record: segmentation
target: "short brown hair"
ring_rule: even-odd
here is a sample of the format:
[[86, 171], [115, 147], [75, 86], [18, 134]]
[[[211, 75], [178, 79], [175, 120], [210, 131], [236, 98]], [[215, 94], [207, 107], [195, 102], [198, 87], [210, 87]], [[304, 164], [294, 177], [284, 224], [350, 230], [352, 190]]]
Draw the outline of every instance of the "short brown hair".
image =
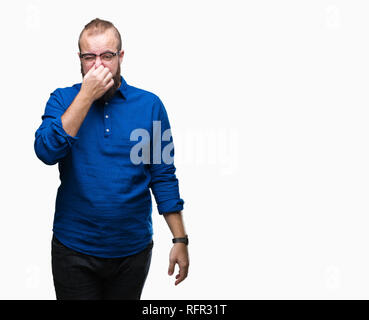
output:
[[80, 41], [82, 36], [85, 31], [89, 31], [97, 34], [105, 32], [107, 29], [111, 29], [112, 28], [115, 32], [116, 37], [118, 41], [117, 50], [121, 52], [122, 46], [121, 36], [117, 28], [109, 21], [104, 20], [97, 18], [95, 18], [87, 24], [86, 24], [84, 28], [80, 34], [78, 42], [79, 51], [81, 51]]

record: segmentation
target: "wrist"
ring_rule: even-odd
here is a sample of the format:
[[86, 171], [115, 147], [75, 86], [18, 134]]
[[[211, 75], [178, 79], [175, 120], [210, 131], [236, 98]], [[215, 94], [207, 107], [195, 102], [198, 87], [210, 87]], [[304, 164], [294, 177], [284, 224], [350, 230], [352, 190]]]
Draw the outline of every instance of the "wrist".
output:
[[92, 104], [93, 103], [95, 99], [94, 100], [93, 95], [87, 92], [82, 88], [81, 89], [78, 94], [79, 98], [83, 100], [84, 102], [88, 104]]

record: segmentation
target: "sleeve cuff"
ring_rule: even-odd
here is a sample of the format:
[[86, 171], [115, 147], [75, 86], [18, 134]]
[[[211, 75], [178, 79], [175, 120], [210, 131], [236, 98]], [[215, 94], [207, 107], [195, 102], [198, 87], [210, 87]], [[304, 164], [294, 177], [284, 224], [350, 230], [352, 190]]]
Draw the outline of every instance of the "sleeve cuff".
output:
[[76, 137], [78, 136], [74, 137], [70, 135], [64, 130], [61, 119], [61, 115], [60, 117], [58, 117], [53, 121], [54, 127], [57, 133], [61, 136], [65, 138], [70, 146], [72, 146], [74, 142], [78, 140], [80, 138]]
[[182, 199], [171, 199], [163, 202], [159, 205], [157, 206], [159, 214], [169, 213], [182, 211], [184, 202]]

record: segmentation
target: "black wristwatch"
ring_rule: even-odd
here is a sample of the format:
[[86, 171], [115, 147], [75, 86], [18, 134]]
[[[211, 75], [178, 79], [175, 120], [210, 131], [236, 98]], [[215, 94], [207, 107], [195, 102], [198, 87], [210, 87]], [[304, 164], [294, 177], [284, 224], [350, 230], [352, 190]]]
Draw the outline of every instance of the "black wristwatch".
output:
[[185, 237], [179, 238], [173, 238], [172, 241], [174, 243], [183, 243], [187, 245], [188, 245], [189, 241], [188, 240], [188, 236], [186, 235]]

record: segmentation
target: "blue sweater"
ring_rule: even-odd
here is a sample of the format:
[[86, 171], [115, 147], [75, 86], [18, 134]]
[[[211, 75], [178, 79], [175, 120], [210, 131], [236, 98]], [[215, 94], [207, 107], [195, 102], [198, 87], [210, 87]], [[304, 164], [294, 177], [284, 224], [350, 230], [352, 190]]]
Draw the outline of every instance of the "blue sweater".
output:
[[[51, 165], [58, 163], [61, 184], [58, 189], [55, 207], [53, 231], [58, 240], [71, 249], [93, 256], [107, 258], [122, 257], [134, 254], [144, 249], [152, 239], [153, 232], [151, 215], [152, 209], [151, 189], [156, 201], [159, 214], [182, 211], [184, 202], [180, 197], [174, 164], [167, 161], [157, 161], [158, 157], [153, 154], [153, 143], [154, 123], [160, 122], [159, 130], [160, 138], [166, 130], [166, 139], [160, 143], [159, 155], [168, 144], [173, 144], [172, 137], [168, 138], [169, 122], [167, 113], [161, 101], [155, 94], [130, 86], [121, 76], [121, 85], [109, 103], [101, 104], [96, 101], [92, 104], [75, 138], [66, 133], [62, 126], [61, 117], [80, 90], [81, 83], [65, 88], [56, 89], [50, 96], [45, 108], [41, 125], [36, 131], [34, 146], [37, 157], [46, 164]], [[150, 147], [150, 154], [140, 163], [131, 160], [131, 152], [140, 141]], [[149, 133], [150, 139], [145, 141], [136, 137], [137, 142], [132, 139], [131, 133], [136, 129]], [[174, 147], [170, 153], [174, 157]]]

